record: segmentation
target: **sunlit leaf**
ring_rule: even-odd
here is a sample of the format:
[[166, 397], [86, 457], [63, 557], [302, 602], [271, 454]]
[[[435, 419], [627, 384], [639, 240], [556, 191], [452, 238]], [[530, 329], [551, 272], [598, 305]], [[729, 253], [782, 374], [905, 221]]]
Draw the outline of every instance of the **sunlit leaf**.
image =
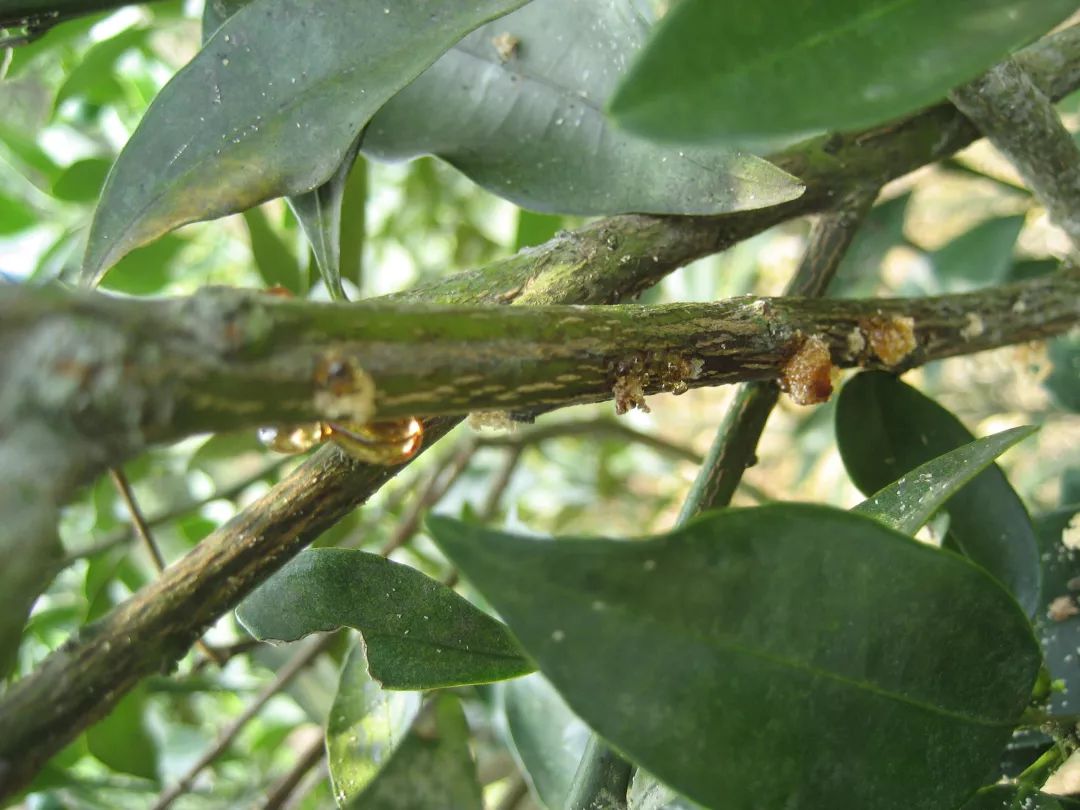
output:
[[399, 744], [376, 777], [359, 796], [343, 805], [351, 810], [483, 810], [481, 790], [469, 746], [469, 729], [459, 701], [450, 694], [440, 694], [421, 710], [405, 738]]
[[917, 467], [854, 508], [855, 512], [871, 517], [896, 530], [906, 534], [913, 534], [956, 493], [980, 472], [990, 466], [998, 456], [1017, 443], [1035, 432], [1037, 428], [1029, 426], [1011, 429], [971, 442]]
[[706, 214], [771, 205], [800, 196], [802, 188], [795, 179], [755, 156], [719, 149], [677, 148], [654, 144], [614, 127], [605, 119], [602, 109], [631, 58], [647, 38], [648, 26], [631, 0], [542, 0], [474, 31], [379, 111], [364, 134], [363, 151], [375, 158], [397, 160], [433, 153], [451, 163], [482, 186], [526, 208], [559, 213], [608, 214], [627, 212]]
[[762, 0], [752, 3], [683, 0], [672, 7], [610, 104], [616, 121], [635, 132], [666, 140], [733, 142], [870, 126], [937, 101], [955, 86], [975, 77], [1009, 52], [1048, 30], [1076, 10], [1073, 0], [803, 0]]
[[420, 708], [420, 693], [384, 691], [368, 677], [362, 645], [356, 644], [349, 652], [342, 669], [338, 688], [328, 717], [326, 737], [328, 766], [335, 796], [340, 804], [353, 799], [368, 786], [402, 740]]
[[[865, 494], [872, 494], [920, 465], [974, 440], [972, 435], [952, 413], [894, 376], [883, 372], [863, 372], [849, 381], [842, 389], [837, 401], [836, 432], [840, 454], [850, 477]], [[950, 517], [949, 535], [961, 551], [1005, 584], [1030, 617], [1035, 613], [1039, 593], [1040, 571], [1036, 538], [1025, 507], [999, 468], [992, 466], [982, 472], [949, 500], [945, 507]]]
[[823, 507], [789, 504], [715, 512], [665, 536], [634, 541], [524, 538], [432, 516], [427, 523], [437, 543], [507, 621], [526, 650], [575, 712], [620, 751], [690, 798], [710, 806], [742, 809], [932, 810], [959, 805], [991, 772], [1031, 692], [1041, 658], [1029, 624], [1010, 596], [986, 573], [957, 555], [926, 546], [864, 517]]
[[364, 636], [370, 675], [388, 689], [424, 689], [501, 680], [533, 671], [505, 627], [444, 585], [412, 568], [369, 553], [346, 549], [324, 548], [304, 551], [253, 593], [237, 608], [237, 617], [253, 636], [262, 640], [291, 641], [312, 633], [349, 625]]
[[147, 111], [110, 173], [92, 226], [84, 268], [84, 281], [93, 281], [129, 250], [185, 223], [243, 210], [270, 198], [307, 192], [324, 182], [336, 171], [360, 130], [378, 108], [469, 30], [522, 4], [523, 0], [448, 0], [437, 4], [408, 0], [389, 4], [367, 0], [267, 0], [245, 6], [218, 28], [200, 52], [164, 88]]

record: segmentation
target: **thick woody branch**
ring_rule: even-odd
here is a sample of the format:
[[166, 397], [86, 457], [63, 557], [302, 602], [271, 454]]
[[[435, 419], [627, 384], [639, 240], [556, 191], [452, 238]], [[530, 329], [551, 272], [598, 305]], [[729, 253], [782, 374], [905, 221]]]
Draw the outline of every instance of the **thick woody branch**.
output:
[[[190, 298], [146, 302], [96, 294], [19, 290], [0, 297], [0, 322], [10, 312], [36, 315], [23, 338], [27, 346], [52, 344], [32, 358], [42, 384], [24, 387], [23, 411], [45, 413], [49, 404], [66, 413], [81, 405], [81, 418], [104, 440], [118, 416], [125, 421], [115, 429], [138, 432], [145, 442], [170, 441], [194, 433], [323, 419], [362, 422], [417, 416], [461, 415], [469, 411], [558, 407], [615, 398], [618, 406], [634, 404], [643, 394], [790, 376], [792, 360], [811, 337], [826, 344], [834, 367], [905, 368], [941, 358], [1059, 334], [1080, 323], [1080, 271], [1071, 268], [1048, 277], [972, 293], [927, 298], [850, 300], [746, 297], [705, 304], [528, 307], [448, 306], [385, 302], [349, 305], [308, 302], [221, 289], [203, 291]], [[82, 368], [68, 347], [88, 332], [116, 348], [115, 363]], [[50, 395], [49, 376], [75, 375], [80, 380], [67, 404]], [[75, 320], [69, 340], [63, 338], [68, 317]]]
[[1075, 249], [1080, 247], [1080, 148], [1066, 129], [1050, 100], [1017, 61], [1006, 60], [972, 82], [954, 90], [950, 97], [957, 106], [1013, 164], [1036, 197], [1047, 209], [1051, 219], [1070, 236]]
[[[46, 659], [35, 673], [10, 687], [0, 706], [0, 795], [7, 795], [24, 785], [50, 756], [111, 707], [145, 675], [170, 668], [200, 633], [311, 541], [375, 492], [400, 469], [358, 464], [329, 447], [314, 456], [268, 494], [211, 535], [155, 581]], [[827, 210], [855, 187], [875, 186], [950, 155], [979, 136], [976, 130], [952, 105], [943, 105], [869, 132], [816, 138], [773, 158], [777, 164], [801, 178], [807, 190], [801, 198], [774, 208], [710, 218], [623, 216], [601, 221], [507, 260], [404, 295], [399, 299], [461, 304], [484, 303], [558, 304], [615, 302], [643, 290], [677, 266], [729, 246], [789, 219]], [[23, 510], [23, 529], [12, 520], [0, 529], [0, 552], [9, 562], [28, 559], [55, 518], [55, 506], [100, 463], [116, 463], [141, 448], [136, 440], [125, 444], [116, 458], [100, 442], [79, 446], [79, 413], [67, 414], [64, 424], [24, 423], [3, 407], [13, 380], [0, 369], [0, 420], [17, 420], [0, 424], [0, 468], [5, 468], [13, 515], [28, 503], [41, 502], [38, 510]], [[1073, 28], [1045, 39], [1016, 56], [1044, 93], [1056, 100], [1080, 85], [1080, 29]], [[30, 564], [19, 588], [32, 593], [42, 574], [38, 563]], [[457, 421], [440, 419], [425, 425], [429, 444]], [[936, 346], [940, 330], [925, 323], [921, 352]], [[0, 339], [0, 365], [19, 359]], [[124, 426], [124, 417], [111, 416], [110, 427]], [[710, 373], [718, 377], [724, 369], [718, 358]], [[111, 435], [144, 438], [120, 429]], [[975, 320], [966, 333], [978, 331]]]

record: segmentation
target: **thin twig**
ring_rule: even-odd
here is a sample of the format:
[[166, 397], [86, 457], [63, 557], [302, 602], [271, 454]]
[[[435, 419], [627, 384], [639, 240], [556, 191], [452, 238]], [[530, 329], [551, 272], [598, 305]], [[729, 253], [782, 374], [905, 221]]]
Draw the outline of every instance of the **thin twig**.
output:
[[[165, 569], [166, 563], [158, 545], [152, 535], [150, 527], [139, 505], [126, 475], [121, 468], [109, 468], [110, 476], [129, 513], [134, 532], [146, 549], [159, 576]], [[219, 666], [224, 666], [226, 660], [201, 638], [195, 643], [199, 650], [209, 659]]]
[[478, 516], [481, 523], [489, 523], [494, 517], [499, 507], [500, 502], [516, 471], [521, 459], [524, 449], [523, 445], [519, 444], [510, 446], [506, 452], [501, 464], [492, 481]]
[[306, 775], [325, 760], [325, 741], [323, 736], [320, 732], [301, 752], [296, 762], [289, 772], [278, 781], [268, 793], [262, 805], [260, 810], [280, 810], [295, 792]]
[[475, 440], [469, 439], [460, 444], [445, 466], [434, 472], [423, 489], [414, 499], [406, 513], [398, 523], [390, 538], [379, 551], [380, 556], [388, 557], [396, 550], [407, 543], [417, 531], [423, 514], [440, 500], [464, 472], [477, 449]]
[[516, 773], [513, 784], [506, 791], [494, 809], [495, 810], [515, 810], [522, 801], [528, 794], [528, 786], [524, 779]]
[[295, 654], [279, 671], [273, 682], [266, 687], [246, 709], [221, 732], [213, 746], [170, 788], [162, 793], [152, 810], [164, 810], [191, 788], [194, 781], [203, 770], [229, 749], [241, 731], [262, 709], [272, 698], [280, 692], [301, 672], [327, 650], [334, 640], [334, 634], [328, 634], [307, 645]]

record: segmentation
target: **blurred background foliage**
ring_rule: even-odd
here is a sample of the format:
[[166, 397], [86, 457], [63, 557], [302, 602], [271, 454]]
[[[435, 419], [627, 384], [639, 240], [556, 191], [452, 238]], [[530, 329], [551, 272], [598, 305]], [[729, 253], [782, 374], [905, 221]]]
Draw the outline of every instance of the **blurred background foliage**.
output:
[[[539, 532], [632, 535], [668, 530], [731, 393], [726, 390], [697, 390], [680, 397], [654, 397], [649, 414], [634, 412], [616, 422], [610, 403], [552, 414], [510, 433], [461, 428], [317, 543], [394, 550], [394, 556], [440, 578], [452, 575], [432, 543], [417, 528], [418, 508], [481, 516], [493, 525]], [[78, 267], [95, 201], [109, 167], [156, 92], [198, 48], [200, 3], [164, 2], [66, 22], [29, 45], [4, 52], [0, 62], [0, 266], [4, 283], [66, 283]], [[981, 142], [946, 164], [903, 179], [885, 190], [832, 290], [840, 296], [913, 295], [972, 289], [1045, 271], [1069, 249], [993, 149]], [[305, 644], [254, 646], [231, 616], [222, 619], [204, 639], [223, 666], [195, 648], [170, 677], [153, 677], [49, 766], [26, 801], [28, 807], [140, 808], [184, 774]], [[580, 224], [578, 219], [526, 212], [485, 192], [444, 164], [427, 158], [401, 165], [356, 164], [346, 205], [343, 253], [347, 290], [352, 298], [384, 294], [495, 259]], [[1045, 346], [1022, 346], [936, 364], [907, 378], [955, 411], [978, 436], [1020, 424], [1042, 424], [1042, 432], [1002, 460], [1016, 489], [1036, 515], [1080, 499], [1080, 419], [1080, 340], [1074, 335]], [[285, 204], [276, 200], [240, 216], [189, 226], [129, 255], [105, 277], [104, 289], [127, 295], [184, 294], [206, 284], [285, 287], [298, 295], [327, 298], [297, 222]], [[149, 453], [124, 468], [166, 560], [174, 560], [271, 486], [297, 461], [271, 454], [249, 433], [199, 437]], [[83, 624], [99, 617], [157, 575], [148, 554], [134, 541], [129, 513], [106, 477], [66, 511], [62, 529], [70, 562], [34, 611], [17, 670], [24, 675]], [[259, 801], [322, 734], [349, 641], [341, 637], [266, 703], [173, 806], [209, 809]], [[832, 405], [801, 409], [784, 400], [775, 413], [735, 504], [775, 499], [824, 502], [846, 507], [862, 500], [845, 475], [833, 436]], [[674, 274], [641, 297], [647, 303], [708, 300], [749, 293], [778, 294], [806, 244], [806, 222], [787, 224]], [[534, 807], [490, 711], [496, 689], [462, 690], [488, 807]], [[326, 773], [315, 768], [305, 777], [290, 806], [312, 808], [333, 805]], [[1073, 125], [1080, 119], [1080, 97], [1061, 105]]]

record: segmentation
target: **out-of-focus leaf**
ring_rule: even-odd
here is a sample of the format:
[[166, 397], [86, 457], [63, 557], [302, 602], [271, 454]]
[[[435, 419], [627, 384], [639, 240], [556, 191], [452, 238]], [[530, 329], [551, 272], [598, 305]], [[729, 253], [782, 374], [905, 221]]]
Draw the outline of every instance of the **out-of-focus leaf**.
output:
[[243, 212], [242, 216], [247, 226], [254, 260], [260, 276], [269, 287], [278, 286], [283, 287], [298, 296], [304, 294], [304, 275], [290, 247], [272, 228], [263, 210], [259, 207], [253, 207]]
[[157, 745], [145, 728], [146, 702], [146, 687], [139, 686], [123, 697], [105, 718], [90, 727], [85, 734], [90, 753], [113, 770], [151, 780], [157, 780]]
[[785, 504], [714, 512], [662, 537], [633, 541], [525, 538], [431, 516], [427, 523], [438, 545], [503, 616], [542, 671], [580, 717], [629, 758], [697, 802], [724, 808], [834, 808], [838, 810], [938, 810], [959, 805], [992, 770], [1029, 697], [1041, 660], [1029, 623], [1010, 596], [987, 573], [957, 555], [925, 546], [864, 517], [819, 506]]
[[110, 161], [100, 158], [88, 158], [77, 161], [66, 168], [53, 184], [52, 193], [55, 198], [71, 202], [89, 202], [97, 199], [110, 167]]
[[1080, 503], [1065, 506], [1036, 518], [1034, 522], [1043, 564], [1040, 609], [1036, 618], [1036, 630], [1043, 648], [1046, 664], [1053, 678], [1061, 680], [1065, 688], [1063, 692], [1052, 692], [1048, 708], [1052, 715], [1077, 714], [1077, 700], [1080, 695], [1080, 668], [1076, 664], [1077, 651], [1080, 646], [1080, 556], [1075, 547], [1064, 545], [1063, 536], [1073, 520], [1078, 528], [1071, 531], [1080, 531]]
[[1046, 794], [1034, 789], [1010, 785], [995, 785], [981, 790], [971, 799], [962, 806], [961, 810], [1080, 810], [1080, 802], [1068, 798]]
[[844, 296], [863, 296], [873, 294], [879, 283], [881, 266], [887, 254], [892, 248], [905, 243], [904, 230], [907, 208], [912, 195], [908, 192], [876, 205], [870, 212], [856, 234], [838, 269], [831, 288]]
[[1076, 10], [1073, 0], [814, 0], [759, 0], [751, 4], [694, 0], [682, 0], [667, 14], [611, 102], [611, 114], [625, 128], [654, 138], [692, 142], [740, 142], [870, 126], [938, 101], [952, 88], [978, 75], [1013, 49], [1048, 31]]
[[171, 265], [173, 261], [186, 244], [186, 240], [174, 235], [169, 235], [155, 242], [130, 253], [117, 263], [101, 288], [133, 295], [148, 295], [161, 292], [172, 279]]
[[[972, 441], [974, 437], [951, 412], [890, 374], [875, 371], [858, 374], [843, 387], [837, 401], [836, 434], [840, 453], [851, 480], [866, 494], [872, 494], [920, 465]], [[1035, 614], [1040, 585], [1039, 555], [1035, 536], [1027, 510], [997, 465], [984, 470], [948, 501], [945, 507], [950, 517], [949, 535], [962, 552], [1005, 584], [1029, 616]]]
[[145, 47], [150, 31], [146, 28], [130, 28], [112, 37], [97, 43], [88, 50], [69, 73], [57, 93], [54, 104], [57, 108], [65, 101], [72, 98], [79, 98], [93, 104], [108, 104], [120, 96], [123, 90], [116, 78], [116, 63], [122, 55], [131, 50]]
[[707, 214], [772, 205], [800, 196], [803, 187], [793, 178], [760, 158], [723, 149], [677, 148], [652, 143], [611, 126], [601, 111], [628, 62], [647, 38], [648, 26], [630, 0], [606, 0], [582, 3], [577, 0], [543, 0], [482, 27], [465, 38], [377, 113], [363, 135], [363, 152], [381, 160], [399, 160], [426, 154], [438, 155], [493, 192], [529, 209], [572, 214], [659, 213]]
[[30, 67], [46, 60], [55, 63], [59, 61], [58, 56], [87, 34], [90, 29], [104, 18], [108, 14], [96, 13], [64, 21], [63, 25], [53, 26], [29, 43], [12, 49], [5, 80], [12, 80], [25, 74]]
[[440, 694], [421, 710], [408, 732], [378, 774], [363, 792], [343, 806], [352, 810], [483, 810], [483, 800], [469, 746], [469, 729], [458, 699], [450, 694]]
[[351, 800], [367, 787], [392, 754], [415, 718], [421, 704], [420, 695], [414, 692], [393, 692], [383, 690], [367, 676], [362, 644], [355, 644], [349, 652], [342, 669], [338, 688], [328, 717], [326, 737], [328, 766], [335, 796], [340, 805]]
[[386, 689], [425, 689], [502, 680], [531, 672], [535, 667], [525, 658], [504, 625], [487, 615], [449, 588], [410, 567], [364, 552], [346, 549], [324, 548], [304, 551], [247, 598], [237, 609], [237, 617], [250, 633], [261, 640], [294, 640], [311, 633], [348, 626], [360, 631], [364, 637], [370, 674]]
[[913, 535], [955, 494], [1006, 450], [1036, 431], [1036, 427], [1026, 426], [1011, 429], [971, 442], [921, 465], [879, 491], [851, 510], [875, 519], [900, 532]]
[[38, 224], [38, 218], [26, 202], [5, 195], [0, 192], [0, 235], [7, 235], [25, 230]]
[[174, 76], [150, 106], [110, 173], [92, 226], [84, 268], [84, 281], [94, 281], [128, 251], [181, 225], [247, 209], [270, 198], [307, 192], [326, 181], [335, 172], [369, 116], [469, 30], [522, 4], [523, 0], [447, 0], [438, 4], [409, 0], [388, 4], [371, 0], [269, 0], [245, 6], [221, 25], [193, 60]]
[[946, 291], [964, 291], [997, 283], [1004, 280], [1012, 264], [1012, 251], [1024, 224], [1024, 216], [1010, 216], [987, 220], [957, 237], [931, 255], [936, 277]]
[[0, 141], [22, 175], [41, 190], [48, 192], [63, 171], [40, 147], [35, 139], [11, 128], [0, 120]]
[[1055, 259], [1028, 259], [1013, 262], [1003, 280], [1009, 282], [1022, 281], [1042, 277], [1058, 270], [1061, 266], [1061, 262]]
[[498, 695], [509, 743], [531, 785], [534, 792], [547, 808], [563, 808], [590, 733], [588, 728], [572, 711], [547, 680], [539, 673], [499, 684]]
[[1063, 407], [1076, 413], [1080, 413], [1080, 334], [1074, 333], [1049, 342], [1047, 350], [1052, 366], [1051, 373], [1044, 379], [1043, 384], [1052, 395], [1055, 401]]
[[515, 237], [514, 250], [519, 251], [524, 248], [539, 245], [551, 239], [563, 228], [564, 219], [561, 215], [543, 214], [521, 209], [518, 213], [518, 222]]

